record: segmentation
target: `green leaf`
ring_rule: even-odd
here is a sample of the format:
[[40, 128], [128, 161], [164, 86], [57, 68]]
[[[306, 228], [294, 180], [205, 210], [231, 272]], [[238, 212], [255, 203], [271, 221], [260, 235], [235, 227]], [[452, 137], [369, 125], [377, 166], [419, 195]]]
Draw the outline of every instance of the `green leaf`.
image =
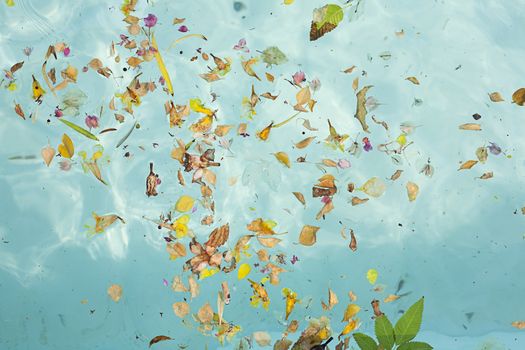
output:
[[343, 9], [339, 5], [333, 4], [329, 4], [321, 8], [322, 13], [322, 17], [321, 21], [317, 22], [317, 28], [320, 29], [326, 23], [332, 24], [332, 25], [336, 26], [343, 20], [344, 14]]
[[287, 62], [287, 59], [285, 55], [278, 47], [274, 46], [270, 47], [269, 47], [263, 51], [262, 55], [262, 59], [267, 65], [267, 66], [283, 64], [283, 63]]
[[81, 127], [76, 124], [66, 120], [62, 118], [59, 118], [60, 121], [79, 133], [89, 138], [94, 140], [99, 141], [99, 139], [94, 135], [87, 130]]
[[394, 345], [395, 341], [394, 336], [394, 331], [393, 327], [391, 323], [388, 319], [386, 315], [382, 315], [375, 319], [375, 333], [380, 345], [386, 350], [391, 350]]
[[354, 333], [353, 335], [354, 339], [358, 345], [361, 350], [377, 350], [378, 346], [374, 339], [362, 333]]
[[422, 342], [409, 342], [407, 343], [403, 344], [397, 348], [399, 349], [397, 350], [431, 350], [434, 348], [433, 347], [426, 343]]
[[397, 322], [394, 329], [395, 336], [395, 340], [396, 344], [400, 345], [414, 339], [419, 331], [421, 324], [424, 305], [424, 297], [419, 300], [408, 309]]

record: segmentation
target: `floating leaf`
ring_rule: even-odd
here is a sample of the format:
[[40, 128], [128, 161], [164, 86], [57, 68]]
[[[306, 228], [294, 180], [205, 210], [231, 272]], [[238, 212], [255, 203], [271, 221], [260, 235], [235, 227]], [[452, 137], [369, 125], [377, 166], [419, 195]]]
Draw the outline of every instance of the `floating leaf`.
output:
[[64, 119], [65, 118], [60, 118], [59, 121], [60, 121], [79, 133], [87, 137], [88, 138], [98, 141], [100, 140], [94, 135], [87, 130], [71, 122]]
[[312, 226], [308, 225], [304, 225], [300, 233], [299, 239], [299, 243], [306, 246], [311, 246], [315, 244], [316, 242], [316, 234], [320, 227]]
[[478, 147], [476, 151], [476, 155], [478, 159], [481, 163], [485, 163], [488, 158], [488, 151], [486, 147]]
[[245, 278], [251, 271], [251, 266], [248, 264], [244, 263], [242, 264], [241, 264], [238, 270], [238, 279], [241, 280]]
[[278, 161], [284, 165], [289, 168], [291, 167], [290, 161], [288, 156], [287, 153], [283, 152], [276, 152], [278, 153], [274, 153], [274, 155]]
[[366, 95], [368, 90], [374, 86], [369, 85], [364, 87], [356, 94], [357, 100], [356, 112], [354, 116], [359, 121], [364, 132], [369, 132], [369, 127], [366, 122], [366, 117], [368, 112], [366, 108]]
[[409, 199], [409, 201], [414, 201], [417, 197], [419, 193], [419, 187], [418, 185], [414, 183], [409, 181], [406, 185], [407, 194]]
[[354, 196], [353, 198], [352, 196], [351, 202], [352, 206], [354, 206], [366, 203], [369, 199], [367, 198], [363, 198], [363, 199]]
[[257, 238], [260, 244], [266, 247], [271, 248], [275, 247], [280, 241], [282, 240], [274, 237], [259, 237], [261, 236], [257, 237]]
[[384, 299], [385, 304], [386, 303], [387, 303], [395, 301], [399, 299], [401, 297], [397, 295], [391, 295], [393, 294], [389, 295]]
[[386, 190], [386, 185], [380, 178], [376, 177], [372, 177], [364, 184], [363, 185], [360, 189], [361, 190], [368, 195], [376, 198], [381, 196]]
[[328, 304], [325, 304], [323, 301], [322, 303], [321, 301], [323, 310], [330, 310], [339, 302], [336, 294], [329, 287], [328, 292], [329, 295], [328, 300]]
[[74, 146], [72, 141], [67, 134], [63, 134], [62, 138], [62, 142], [63, 143], [58, 146], [58, 151], [61, 156], [65, 158], [71, 159], [73, 157], [74, 153]]
[[359, 312], [361, 308], [358, 305], [354, 304], [349, 304], [345, 310], [342, 322], [347, 322], [352, 318]]
[[46, 165], [49, 167], [49, 166], [53, 159], [56, 153], [54, 148], [53, 148], [49, 145], [41, 149], [41, 155]]
[[419, 331], [421, 324], [424, 305], [424, 298], [421, 298], [408, 309], [401, 317], [397, 322], [394, 328], [395, 338], [396, 344], [400, 345], [407, 342], [411, 340], [416, 336]]
[[374, 269], [369, 269], [367, 272], [366, 277], [369, 282], [369, 283], [373, 285], [377, 281], [378, 275], [378, 271]]
[[513, 103], [515, 103], [520, 106], [524, 106], [525, 102], [525, 88], [520, 88], [513, 93], [512, 98]]
[[479, 162], [475, 160], [468, 160], [461, 164], [460, 168], [457, 170], [463, 170], [470, 169]]
[[258, 62], [257, 58], [252, 58], [246, 61], [241, 61], [241, 65], [242, 65], [244, 71], [250, 76], [254, 77], [258, 80], [260, 81], [261, 80], [257, 75], [253, 69], [252, 66]]
[[274, 77], [273, 75], [269, 73], [265, 73], [266, 78], [269, 82], [273, 82], [275, 78]]
[[122, 291], [123, 291], [121, 286], [117, 284], [114, 284], [110, 286], [107, 291], [108, 294], [114, 302], [119, 302], [119, 299], [120, 301], [122, 295]]
[[480, 177], [480, 179], [484, 180], [489, 179], [493, 177], [493, 172], [487, 172], [483, 173]]
[[213, 311], [209, 303], [204, 304], [199, 310], [197, 314], [197, 317], [200, 322], [204, 324], [209, 323], [213, 320]]
[[329, 4], [320, 8], [314, 9], [310, 32], [310, 41], [314, 41], [318, 39], [327, 33], [335, 29], [339, 23], [343, 20], [344, 15], [343, 10], [339, 5], [333, 4]]
[[271, 337], [269, 333], [261, 331], [256, 331], [258, 332], [254, 332], [252, 336], [257, 344], [262, 347], [267, 346], [269, 346], [271, 343]]
[[420, 84], [417, 78], [412, 76], [410, 77], [408, 77], [404, 80], [407, 80], [411, 82], [416, 85], [419, 85]]
[[511, 325], [516, 328], [519, 329], [525, 329], [525, 321], [513, 321]]
[[504, 100], [499, 92], [492, 92], [494, 93], [489, 93], [489, 97], [492, 102], [500, 102], [504, 101]]
[[186, 212], [190, 211], [193, 207], [194, 203], [195, 200], [191, 197], [186, 195], [182, 195], [177, 201], [175, 205], [175, 209], [179, 212]]
[[262, 60], [268, 65], [266, 66], [279, 65], [287, 62], [287, 59], [285, 55], [278, 47], [272, 46], [273, 47], [269, 47], [262, 52]]
[[306, 204], [305, 201], [304, 195], [302, 193], [298, 192], [292, 192], [297, 199], [299, 201], [304, 205]]
[[397, 170], [396, 170], [394, 174], [390, 177], [390, 180], [394, 181], [398, 179], [401, 175], [403, 171], [404, 170], [399, 169]]
[[172, 340], [172, 338], [167, 336], [161, 335], [157, 336], [156, 336], [150, 340], [149, 344], [149, 348], [150, 347], [155, 344], [162, 341]]
[[20, 104], [15, 104], [15, 108], [14, 109], [16, 114], [20, 116], [21, 118], [25, 120], [25, 115]]
[[464, 130], [477, 131], [481, 131], [481, 125], [477, 123], [466, 123], [459, 126], [459, 129]]

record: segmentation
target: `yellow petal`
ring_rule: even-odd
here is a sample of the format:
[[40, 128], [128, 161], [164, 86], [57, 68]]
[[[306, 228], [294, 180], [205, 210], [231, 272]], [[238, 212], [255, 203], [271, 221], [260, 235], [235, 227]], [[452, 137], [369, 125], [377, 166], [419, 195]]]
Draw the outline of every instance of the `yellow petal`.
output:
[[243, 279], [250, 273], [251, 269], [250, 265], [245, 263], [241, 265], [240, 266], [238, 270], [238, 279], [241, 280]]
[[289, 157], [286, 152], [276, 152], [278, 153], [274, 153], [274, 155], [279, 162], [283, 164], [287, 167], [290, 168], [291, 166], [290, 162]]

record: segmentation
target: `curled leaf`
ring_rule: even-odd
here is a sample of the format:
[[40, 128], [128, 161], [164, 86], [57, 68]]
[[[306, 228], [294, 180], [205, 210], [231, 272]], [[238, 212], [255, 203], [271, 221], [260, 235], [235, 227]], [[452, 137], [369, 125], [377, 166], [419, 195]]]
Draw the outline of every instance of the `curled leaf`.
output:
[[412, 76], [410, 77], [408, 77], [404, 80], [407, 80], [411, 82], [416, 85], [419, 85], [420, 84], [417, 78]]
[[172, 338], [167, 336], [161, 335], [157, 336], [156, 336], [150, 340], [149, 344], [149, 348], [150, 347], [155, 344], [159, 342], [168, 340], [172, 340]]

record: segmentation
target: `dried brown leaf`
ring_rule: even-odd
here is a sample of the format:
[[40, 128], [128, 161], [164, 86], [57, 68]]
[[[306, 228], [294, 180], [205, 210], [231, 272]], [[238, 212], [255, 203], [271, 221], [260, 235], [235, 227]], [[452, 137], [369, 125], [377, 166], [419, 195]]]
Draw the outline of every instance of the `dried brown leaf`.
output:
[[304, 225], [300, 233], [299, 238], [299, 243], [306, 246], [311, 246], [315, 244], [316, 242], [316, 234], [320, 228], [320, 227], [313, 226], [309, 225]]

